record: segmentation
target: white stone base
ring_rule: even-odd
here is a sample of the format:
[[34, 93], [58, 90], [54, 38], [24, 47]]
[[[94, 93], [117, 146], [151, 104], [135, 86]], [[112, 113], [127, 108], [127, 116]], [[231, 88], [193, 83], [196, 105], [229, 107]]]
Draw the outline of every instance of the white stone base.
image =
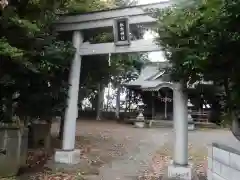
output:
[[184, 180], [192, 180], [193, 178], [193, 167], [192, 165], [184, 166], [174, 165], [172, 162], [168, 167], [168, 177], [169, 179]]
[[72, 165], [70, 164], [76, 164], [80, 163], [80, 150], [76, 149], [75, 150], [69, 151], [60, 150], [56, 150], [54, 157], [54, 161], [57, 163], [66, 164]]
[[144, 128], [145, 126], [145, 122], [135, 122], [134, 124], [136, 128]]

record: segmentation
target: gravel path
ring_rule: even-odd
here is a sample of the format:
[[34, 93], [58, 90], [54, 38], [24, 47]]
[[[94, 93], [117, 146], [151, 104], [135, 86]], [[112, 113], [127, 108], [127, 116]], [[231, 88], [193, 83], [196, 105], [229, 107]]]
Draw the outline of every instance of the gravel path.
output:
[[139, 177], [143, 172], [143, 171], [147, 169], [152, 159], [154, 152], [165, 143], [167, 139], [166, 137], [168, 133], [168, 130], [162, 129], [157, 130], [162, 132], [156, 132], [156, 130], [148, 130], [140, 129], [138, 130], [133, 130], [136, 131], [147, 131], [145, 132], [140, 132], [142, 136], [133, 137], [132, 141], [133, 142], [128, 145], [128, 150], [127, 154], [122, 157], [121, 159], [114, 161], [110, 164], [108, 164], [100, 169], [100, 177], [97, 177], [105, 180], [129, 180], [138, 179], [138, 175]]
[[[168, 133], [172, 131], [169, 129], [141, 129], [133, 128], [132, 126], [112, 123], [108, 125], [102, 124], [98, 122], [97, 125], [90, 124], [83, 130], [78, 129], [79, 135], [80, 135], [90, 131], [92, 132], [99, 133], [103, 136], [110, 136], [118, 145], [121, 144], [126, 151], [126, 153], [109, 163], [104, 165], [100, 168], [100, 172], [98, 176], [89, 177], [88, 179], [93, 180], [136, 180], [148, 167], [152, 159], [153, 155], [167, 140]], [[84, 126], [84, 125], [78, 127], [80, 128]], [[91, 130], [94, 128], [94, 131]]]
[[[200, 180], [206, 180], [207, 178], [207, 166], [208, 146], [210, 145], [214, 142], [220, 142], [226, 144], [230, 141], [231, 142], [236, 142], [236, 140], [232, 133], [226, 130], [214, 130], [208, 129], [210, 130], [202, 130], [190, 131], [189, 134], [188, 147], [189, 151], [188, 152], [189, 162], [193, 163], [195, 172], [196, 172]], [[158, 150], [154, 156], [153, 160], [151, 164], [146, 177], [144, 180], [152, 179], [149, 177], [155, 177], [166, 176], [166, 173], [167, 167], [169, 163], [173, 156], [173, 146], [174, 138], [173, 133], [169, 133], [168, 139], [166, 143]]]
[[[95, 143], [100, 142], [95, 147], [105, 152], [105, 157], [107, 152], [110, 159], [100, 167], [98, 175], [91, 176], [87, 176], [87, 180], [138, 180], [144, 173], [144, 171], [149, 169], [149, 167], [154, 167], [156, 171], [167, 165], [165, 160], [161, 159], [155, 159], [155, 156], [158, 150], [169, 147], [165, 144], [172, 145], [174, 141], [174, 136], [172, 129], [165, 129], [161, 128], [157, 129], [140, 129], [134, 128], [130, 125], [126, 125], [114, 123], [113, 122], [79, 121], [77, 125], [77, 136], [100, 137]], [[207, 145], [217, 141], [226, 142], [230, 140], [234, 140], [234, 138], [229, 131], [223, 130], [206, 130], [202, 131], [197, 131], [189, 132], [189, 145], [195, 150], [204, 149], [206, 157], [207, 155]]]

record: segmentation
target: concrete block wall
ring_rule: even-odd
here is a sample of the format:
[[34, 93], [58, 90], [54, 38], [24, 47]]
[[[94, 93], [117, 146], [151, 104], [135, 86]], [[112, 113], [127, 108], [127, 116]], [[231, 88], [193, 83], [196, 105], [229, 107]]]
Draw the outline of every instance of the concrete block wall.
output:
[[[218, 145], [214, 144], [208, 148], [208, 180], [240, 180], [240, 153], [239, 153], [233, 149], [232, 148], [222, 147]], [[240, 148], [239, 151], [240, 152]]]

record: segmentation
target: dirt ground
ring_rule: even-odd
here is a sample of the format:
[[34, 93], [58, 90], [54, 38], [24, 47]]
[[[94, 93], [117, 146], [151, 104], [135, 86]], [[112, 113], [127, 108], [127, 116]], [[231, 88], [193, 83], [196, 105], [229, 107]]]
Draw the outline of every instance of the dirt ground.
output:
[[[214, 130], [208, 129], [210, 130], [200, 130], [189, 132], [188, 149], [189, 162], [194, 165], [194, 171], [198, 176], [199, 180], [206, 180], [207, 178], [207, 159], [208, 147], [214, 142], [218, 142], [227, 143], [230, 141], [236, 141], [236, 140], [231, 133], [227, 130]], [[158, 150], [153, 157], [149, 167], [147, 171], [145, 173], [144, 180], [151, 180], [158, 179], [158, 177], [165, 176], [167, 172], [167, 167], [171, 160], [172, 160], [173, 154], [173, 149], [174, 135], [175, 134], [171, 133], [166, 143], [161, 147]]]
[[[90, 180], [111, 180], [118, 179], [125, 180], [142, 179], [146, 180], [161, 176], [165, 173], [170, 160], [173, 155], [173, 151], [174, 134], [172, 129], [166, 129], [162, 128], [154, 129], [137, 129], [130, 125], [120, 124], [113, 122], [89, 121], [79, 121], [77, 126], [76, 141], [76, 148], [84, 149], [83, 158], [88, 161], [88, 165], [79, 170], [84, 177]], [[194, 163], [197, 173], [201, 176], [206, 176], [207, 162], [207, 146], [216, 141], [226, 142], [234, 138], [228, 130], [201, 130], [197, 131], [189, 132], [189, 161]], [[53, 128], [53, 132], [57, 130], [56, 123]]]
[[[42, 171], [39, 174], [37, 179], [34, 173], [33, 179], [46, 180], [80, 180], [84, 179], [89, 180], [148, 180], [159, 179], [159, 177], [166, 173], [167, 166], [173, 154], [173, 150], [174, 134], [172, 129], [166, 128], [157, 128], [159, 129], [147, 128], [141, 129], [135, 128], [131, 125], [119, 124], [114, 122], [94, 121], [86, 121], [80, 120], [77, 122], [76, 137], [76, 148], [82, 150], [81, 164], [75, 167], [72, 167], [66, 170], [60, 169], [55, 170], [44, 167]], [[189, 161], [193, 162], [196, 166], [195, 167], [198, 174], [204, 177], [206, 176], [207, 163], [206, 159], [207, 155], [207, 145], [217, 141], [226, 142], [234, 138], [231, 133], [225, 130], [206, 130], [204, 131], [197, 131], [189, 132]], [[59, 123], [54, 123], [52, 127], [52, 132], [53, 136], [56, 136], [59, 128]], [[59, 142], [54, 138], [53, 140], [55, 148], [59, 146]]]
[[[83, 150], [84, 165], [79, 169], [80, 173], [88, 180], [112, 180], [119, 179], [128, 180], [137, 179], [148, 166], [154, 153], [160, 147], [165, 143], [167, 139], [166, 137], [171, 130], [167, 129], [139, 129], [135, 128], [131, 125], [120, 124], [113, 122], [89, 121], [79, 121], [77, 125], [76, 142], [76, 148]], [[54, 123], [53, 129], [53, 133], [57, 131], [58, 125]], [[88, 164], [85, 164], [87, 160]]]

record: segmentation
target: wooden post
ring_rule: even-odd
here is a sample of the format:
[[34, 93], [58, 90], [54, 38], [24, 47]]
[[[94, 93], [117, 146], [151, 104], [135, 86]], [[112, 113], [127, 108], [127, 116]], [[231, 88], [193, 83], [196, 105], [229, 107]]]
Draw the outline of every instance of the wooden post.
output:
[[152, 93], [152, 120], [156, 119], [155, 118], [155, 103], [154, 90]]

